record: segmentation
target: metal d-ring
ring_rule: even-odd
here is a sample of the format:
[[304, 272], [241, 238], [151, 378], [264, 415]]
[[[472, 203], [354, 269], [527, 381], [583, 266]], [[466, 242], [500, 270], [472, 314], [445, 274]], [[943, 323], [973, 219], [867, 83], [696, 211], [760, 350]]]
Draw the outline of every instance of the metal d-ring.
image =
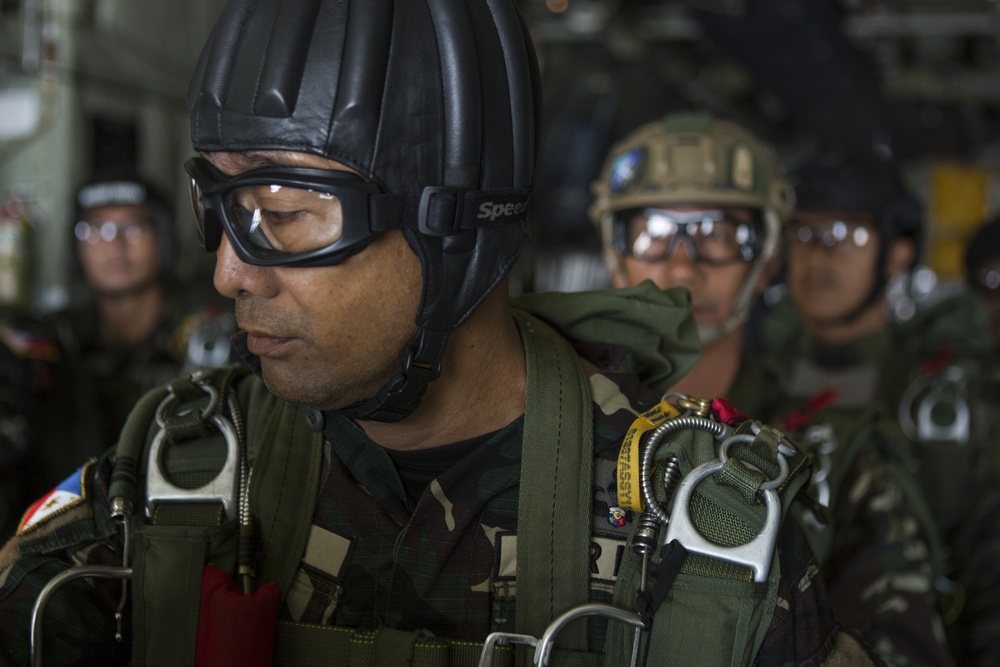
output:
[[537, 647], [539, 640], [534, 636], [525, 634], [505, 632], [493, 632], [488, 635], [481, 653], [478, 667], [493, 667], [493, 653], [496, 646], [505, 646], [513, 644], [520, 644], [529, 646], [533, 648]]
[[766, 582], [779, 528], [781, 508], [780, 500], [774, 488], [762, 489], [766, 510], [765, 524], [756, 538], [741, 545], [729, 547], [709, 541], [695, 527], [688, 510], [693, 492], [702, 480], [722, 469], [725, 464], [721, 459], [705, 463], [692, 470], [682, 481], [677, 491], [668, 524], [665, 544], [677, 539], [688, 551], [750, 567], [754, 573], [754, 582]]
[[152, 517], [157, 504], [161, 502], [198, 502], [217, 501], [222, 503], [227, 519], [235, 518], [237, 510], [236, 503], [238, 492], [240, 457], [240, 442], [234, 426], [228, 419], [219, 415], [211, 415], [210, 420], [223, 435], [227, 446], [227, 456], [224, 466], [215, 478], [201, 487], [189, 489], [176, 486], [168, 480], [162, 469], [161, 449], [167, 433], [162, 429], [156, 434], [150, 448], [147, 475], [147, 495], [145, 509], [147, 517]]
[[[201, 412], [202, 419], [208, 420], [216, 410], [218, 405], [219, 395], [217, 390], [213, 386], [199, 383], [199, 387], [209, 396], [209, 403]], [[164, 410], [173, 403], [178, 402], [177, 397], [171, 392], [163, 399], [157, 408], [155, 415], [155, 420], [157, 424], [161, 429], [165, 427]], [[193, 409], [187, 409], [178, 413], [179, 417], [193, 412]]]
[[[779, 468], [779, 473], [775, 478], [763, 482], [759, 487], [760, 490], [769, 490], [778, 488], [787, 480], [789, 473], [789, 468], [785, 456], [792, 455], [795, 451], [784, 445], [779, 445], [778, 452], [776, 457]], [[757, 435], [743, 434], [739, 434], [730, 437], [724, 441], [720, 447], [719, 461], [724, 465], [729, 459], [729, 448], [734, 444], [741, 442], [752, 443]], [[759, 433], [760, 429], [755, 429]]]
[[[911, 439], [918, 443], [948, 441], [963, 445], [967, 444], [970, 430], [970, 411], [968, 403], [961, 391], [964, 386], [965, 375], [961, 367], [953, 366], [945, 370], [944, 375], [922, 377], [915, 381], [908, 387], [900, 401], [898, 415], [903, 432]], [[948, 424], [937, 423], [933, 414], [936, 407], [942, 404], [950, 404], [954, 412], [954, 420]], [[916, 420], [913, 415], [914, 405], [923, 391], [928, 391], [916, 407]]]
[[640, 629], [645, 629], [644, 621], [638, 613], [603, 603], [586, 603], [572, 608], [557, 617], [547, 626], [540, 639], [531, 635], [515, 633], [495, 632], [488, 635], [477, 667], [492, 667], [493, 650], [497, 646], [520, 644], [534, 647], [532, 662], [533, 667], [547, 667], [555, 638], [569, 623], [579, 618], [596, 615], [619, 621]]
[[91, 565], [85, 565], [70, 568], [60, 573], [47, 582], [40, 592], [34, 604], [30, 619], [30, 664], [34, 667], [40, 667], [44, 664], [42, 648], [43, 640], [43, 621], [45, 608], [57, 589], [71, 580], [84, 577], [93, 578], [131, 579], [133, 569], [126, 567]]
[[596, 615], [619, 621], [641, 629], [646, 628], [642, 618], [636, 611], [629, 611], [612, 605], [600, 603], [586, 603], [572, 608], [560, 615], [549, 624], [535, 648], [533, 663], [536, 667], [547, 667], [550, 654], [556, 636], [569, 623], [579, 618]]
[[[917, 426], [918, 442], [954, 442], [961, 446], [968, 443], [970, 427], [970, 411], [968, 402], [954, 391], [947, 397], [942, 389], [931, 393], [921, 401], [917, 409]], [[938, 422], [933, 415], [934, 409], [943, 404], [950, 405], [954, 413], [954, 418], [951, 423], [946, 424]]]

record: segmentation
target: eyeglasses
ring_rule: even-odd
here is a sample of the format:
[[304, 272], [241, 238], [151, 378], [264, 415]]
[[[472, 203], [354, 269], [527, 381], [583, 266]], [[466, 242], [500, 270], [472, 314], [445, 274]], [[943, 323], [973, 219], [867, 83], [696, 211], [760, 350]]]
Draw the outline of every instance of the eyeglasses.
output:
[[981, 267], [975, 272], [973, 284], [974, 288], [982, 293], [989, 295], [995, 295], [1000, 294], [1000, 261], [994, 260]]
[[760, 253], [762, 224], [760, 211], [740, 209], [741, 213], [751, 213], [751, 221], [737, 218], [735, 212], [722, 209], [715, 210], [681, 211], [665, 209], [646, 208], [621, 211], [615, 214], [614, 223], [615, 249], [620, 254], [651, 263], [670, 259], [680, 242], [684, 242], [693, 261], [713, 265], [721, 265], [751, 261]]
[[223, 230], [241, 260], [250, 264], [269, 266], [310, 266], [335, 265], [364, 248], [378, 233], [370, 229], [368, 201], [370, 195], [381, 192], [378, 186], [351, 172], [297, 167], [268, 167], [229, 177], [201, 157], [185, 161], [185, 169], [190, 176], [190, 191], [200, 244], [206, 251], [215, 252], [219, 247]]
[[143, 237], [151, 228], [153, 224], [150, 220], [137, 219], [123, 222], [106, 221], [100, 222], [93, 222], [81, 221], [77, 222], [74, 228], [74, 234], [79, 241], [92, 245], [102, 242], [112, 242], [119, 238], [121, 238], [131, 245], [139, 243]]
[[794, 221], [786, 230], [786, 241], [790, 247], [815, 245], [831, 250], [838, 250], [843, 251], [862, 248], [872, 242], [873, 228], [866, 222], [831, 219], [815, 222]]

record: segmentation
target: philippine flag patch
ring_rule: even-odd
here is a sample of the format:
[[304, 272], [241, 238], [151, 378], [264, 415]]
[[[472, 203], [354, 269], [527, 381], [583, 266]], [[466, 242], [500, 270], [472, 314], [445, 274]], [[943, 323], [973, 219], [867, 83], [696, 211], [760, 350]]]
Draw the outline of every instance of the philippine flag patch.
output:
[[91, 462], [90, 461], [29, 507], [24, 514], [16, 534], [21, 535], [51, 518], [60, 514], [71, 508], [81, 504], [87, 496], [85, 482]]

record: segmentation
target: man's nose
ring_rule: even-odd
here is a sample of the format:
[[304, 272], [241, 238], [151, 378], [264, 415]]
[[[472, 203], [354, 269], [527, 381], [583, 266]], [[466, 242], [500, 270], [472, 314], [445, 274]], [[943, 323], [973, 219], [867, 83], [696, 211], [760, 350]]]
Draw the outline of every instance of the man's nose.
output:
[[216, 252], [216, 263], [213, 279], [216, 290], [222, 295], [233, 299], [242, 292], [246, 292], [262, 296], [268, 296], [273, 289], [272, 268], [245, 263], [235, 251], [227, 236], [223, 234]]

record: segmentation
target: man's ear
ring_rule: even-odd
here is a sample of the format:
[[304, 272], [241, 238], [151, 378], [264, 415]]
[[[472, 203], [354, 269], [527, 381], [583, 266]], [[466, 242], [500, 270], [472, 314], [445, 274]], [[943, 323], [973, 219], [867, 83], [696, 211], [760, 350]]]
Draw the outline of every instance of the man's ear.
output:
[[916, 246], [912, 239], [906, 238], [896, 238], [891, 241], [887, 250], [886, 257], [885, 278], [890, 279], [898, 274], [908, 270], [914, 263], [916, 259]]

